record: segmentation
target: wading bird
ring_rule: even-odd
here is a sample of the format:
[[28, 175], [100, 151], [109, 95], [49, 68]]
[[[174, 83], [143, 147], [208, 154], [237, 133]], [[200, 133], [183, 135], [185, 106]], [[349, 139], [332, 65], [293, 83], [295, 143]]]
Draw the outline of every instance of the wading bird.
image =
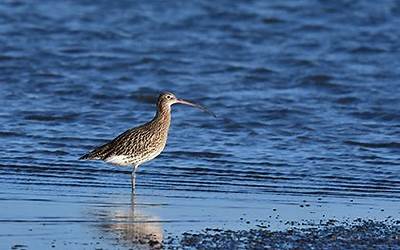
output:
[[176, 98], [176, 96], [168, 91], [159, 95], [157, 102], [157, 110], [154, 118], [150, 121], [140, 126], [128, 130], [116, 137], [116, 138], [105, 144], [96, 148], [78, 159], [83, 160], [102, 160], [109, 163], [122, 166], [132, 166], [131, 185], [132, 183], [132, 193], [135, 189], [135, 177], [136, 169], [142, 164], [153, 159], [161, 153], [166, 145], [171, 119], [171, 106], [174, 104], [183, 104], [196, 107], [214, 116], [215, 118], [215, 115], [202, 106], [186, 100]]

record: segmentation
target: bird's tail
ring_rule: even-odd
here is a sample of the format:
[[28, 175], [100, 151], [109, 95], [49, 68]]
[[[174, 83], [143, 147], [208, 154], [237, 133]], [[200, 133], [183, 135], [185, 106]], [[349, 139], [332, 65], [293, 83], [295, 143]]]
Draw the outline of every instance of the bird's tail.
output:
[[90, 152], [80, 157], [79, 160], [97, 160], [102, 159], [101, 156], [100, 156], [95, 152]]
[[86, 154], [80, 157], [79, 160], [87, 160], [92, 159], [92, 157], [90, 153]]
[[84, 155], [79, 158], [79, 160], [97, 160], [104, 159], [105, 155], [107, 155], [108, 149], [109, 149], [109, 145], [108, 143], [103, 145], [99, 147], [98, 147]]
[[104, 151], [105, 147], [104, 146], [95, 149], [80, 157], [79, 160], [98, 160], [103, 159], [104, 153], [105, 153]]

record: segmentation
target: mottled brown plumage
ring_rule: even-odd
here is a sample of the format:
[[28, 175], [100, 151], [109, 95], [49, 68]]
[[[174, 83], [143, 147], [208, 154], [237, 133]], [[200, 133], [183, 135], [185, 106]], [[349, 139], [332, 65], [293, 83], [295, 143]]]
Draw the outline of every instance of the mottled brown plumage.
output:
[[[165, 146], [167, 139], [170, 122], [170, 108], [168, 105], [161, 102], [161, 105], [158, 105], [156, 116], [149, 122], [138, 127], [129, 129], [111, 141], [97, 148], [79, 159], [86, 159], [103, 160], [118, 165], [131, 165], [135, 167], [146, 161], [150, 160], [159, 154]], [[117, 157], [121, 157], [121, 161], [113, 160]], [[122, 159], [124, 155], [126, 159]]]
[[184, 104], [197, 107], [215, 116], [203, 107], [185, 100], [177, 99], [174, 94], [167, 92], [160, 95], [157, 102], [157, 111], [155, 117], [149, 122], [138, 127], [129, 129], [111, 141], [93, 150], [79, 159], [86, 160], [103, 160], [110, 163], [123, 166], [129, 165], [133, 166], [132, 179], [132, 189], [134, 189], [134, 174], [137, 167], [143, 163], [153, 159], [160, 154], [166, 145], [171, 119], [171, 105], [178, 103]]

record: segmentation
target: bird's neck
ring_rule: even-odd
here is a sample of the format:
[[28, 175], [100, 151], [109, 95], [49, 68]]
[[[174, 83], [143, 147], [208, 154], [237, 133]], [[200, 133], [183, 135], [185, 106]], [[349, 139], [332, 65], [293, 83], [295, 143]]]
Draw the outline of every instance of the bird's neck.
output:
[[160, 126], [162, 126], [168, 129], [170, 125], [171, 119], [171, 107], [168, 105], [164, 105], [160, 107], [157, 107], [157, 111], [154, 120], [155, 122], [160, 123]]

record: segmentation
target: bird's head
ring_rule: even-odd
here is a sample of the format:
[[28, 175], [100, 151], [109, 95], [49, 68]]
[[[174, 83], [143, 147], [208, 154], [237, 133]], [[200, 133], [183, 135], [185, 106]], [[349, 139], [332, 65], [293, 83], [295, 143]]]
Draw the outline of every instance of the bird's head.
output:
[[170, 106], [178, 102], [178, 100], [174, 94], [169, 92], [164, 92], [162, 93], [161, 93], [158, 99], [158, 103], [157, 101], [158, 106]]
[[165, 93], [161, 93], [158, 99], [157, 104], [157, 105], [159, 109], [163, 109], [165, 108], [169, 110], [172, 104], [182, 104], [192, 106], [200, 109], [215, 117], [216, 117], [214, 113], [210, 112], [209, 110], [204, 107], [200, 105], [187, 100], [177, 98], [173, 93], [169, 92], [163, 92]]

